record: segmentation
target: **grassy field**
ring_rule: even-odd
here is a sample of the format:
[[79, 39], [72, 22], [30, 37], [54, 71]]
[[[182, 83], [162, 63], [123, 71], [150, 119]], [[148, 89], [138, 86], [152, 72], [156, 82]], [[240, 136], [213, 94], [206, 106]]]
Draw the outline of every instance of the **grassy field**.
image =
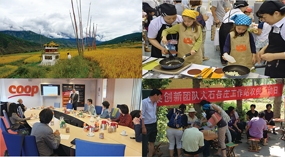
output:
[[[110, 45], [104, 45], [98, 46], [96, 50], [91, 50], [89, 51], [86, 49], [83, 56], [78, 56], [78, 52], [77, 49], [66, 48], [57, 50], [60, 54], [60, 60], [53, 66], [38, 66], [42, 59], [41, 57], [43, 50], [38, 52], [20, 53], [16, 54], [2, 55], [0, 57], [0, 78], [141, 78], [141, 42], [135, 42], [133, 43], [125, 43]], [[72, 56], [71, 60], [67, 60], [67, 52]]]

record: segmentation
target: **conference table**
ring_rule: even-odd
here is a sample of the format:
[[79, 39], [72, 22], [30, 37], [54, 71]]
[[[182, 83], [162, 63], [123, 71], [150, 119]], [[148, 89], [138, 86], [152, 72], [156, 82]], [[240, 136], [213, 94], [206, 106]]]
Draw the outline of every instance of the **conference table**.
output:
[[[68, 124], [67, 125], [70, 129], [70, 133], [66, 133], [66, 129], [64, 128], [60, 128], [60, 120], [56, 118], [52, 120], [54, 121], [54, 125], [49, 124], [49, 125], [53, 130], [54, 131], [59, 130], [59, 131], [61, 135], [61, 144], [67, 147], [71, 147], [70, 153], [72, 154], [74, 153], [74, 149], [76, 149], [76, 146], [71, 144], [71, 141], [75, 139], [76, 138], [83, 140], [94, 142], [102, 143], [115, 144], [122, 144], [126, 145], [125, 154], [125, 156], [141, 156], [142, 154], [142, 143], [140, 142], [136, 142], [135, 139], [130, 139], [130, 137], [135, 137], [135, 133], [134, 130], [128, 127], [123, 126], [119, 125], [116, 131], [117, 132], [108, 133], [108, 130], [104, 130], [104, 139], [99, 139], [99, 134], [101, 130], [94, 132], [94, 136], [92, 137], [86, 136], [89, 131], [85, 132], [83, 128], [75, 126]], [[38, 119], [34, 116], [31, 120], [27, 120], [27, 123], [32, 127], [34, 123], [39, 122], [39, 118], [39, 114], [42, 109], [27, 109], [25, 112], [25, 116], [28, 117], [32, 114], [35, 115], [38, 115]], [[75, 117], [73, 114], [65, 114], [71, 116], [72, 116], [77, 119], [84, 122], [89, 125], [95, 124], [90, 122], [90, 116], [89, 118], [87, 114], [84, 118]], [[59, 112], [64, 113], [64, 108], [53, 108], [54, 112]], [[128, 136], [123, 136], [119, 134], [125, 130], [127, 135]], [[108, 151], [108, 148], [106, 148], [106, 151]], [[100, 125], [101, 123], [101, 119], [100, 119]]]

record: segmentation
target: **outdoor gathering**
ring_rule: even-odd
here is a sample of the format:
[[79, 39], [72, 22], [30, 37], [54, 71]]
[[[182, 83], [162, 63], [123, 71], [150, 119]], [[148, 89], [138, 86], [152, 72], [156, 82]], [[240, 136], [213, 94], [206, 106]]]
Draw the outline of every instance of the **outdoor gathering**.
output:
[[281, 102], [284, 100], [284, 81], [277, 79], [276, 80], [264, 79], [252, 80], [254, 79], [243, 80], [237, 79], [229, 81], [215, 81], [183, 79], [143, 79], [143, 86], [142, 115], [143, 123], [142, 127], [143, 139], [143, 156], [192, 156], [196, 157], [201, 156], [280, 156], [284, 153], [285, 132], [284, 127], [284, 103]]

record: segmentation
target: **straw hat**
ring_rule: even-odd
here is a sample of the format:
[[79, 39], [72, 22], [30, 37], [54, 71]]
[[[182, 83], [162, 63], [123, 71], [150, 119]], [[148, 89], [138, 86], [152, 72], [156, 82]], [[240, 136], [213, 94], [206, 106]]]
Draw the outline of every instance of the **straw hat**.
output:
[[196, 112], [194, 108], [190, 108], [188, 111], [188, 113], [192, 112]]

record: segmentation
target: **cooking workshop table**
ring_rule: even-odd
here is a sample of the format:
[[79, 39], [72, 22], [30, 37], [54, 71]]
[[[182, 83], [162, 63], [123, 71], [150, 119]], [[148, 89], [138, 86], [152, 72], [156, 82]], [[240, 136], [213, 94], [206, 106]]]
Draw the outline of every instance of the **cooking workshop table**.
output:
[[[101, 128], [99, 131], [95, 132], [93, 137], [86, 136], [88, 132], [84, 132], [83, 128], [75, 126], [68, 124], [67, 125], [70, 129], [70, 133], [66, 133], [66, 129], [61, 129], [60, 126], [60, 120], [56, 118], [54, 118], [54, 124], [52, 127], [49, 123], [49, 125], [54, 131], [59, 130], [61, 134], [61, 136], [69, 135], [69, 139], [61, 139], [61, 144], [71, 148], [75, 149], [75, 145], [73, 145], [70, 143], [73, 139], [77, 138], [83, 140], [94, 142], [104, 143], [115, 144], [122, 144], [126, 145], [125, 154], [125, 156], [141, 156], [142, 154], [142, 143], [137, 142], [133, 139], [130, 139], [130, 137], [135, 137], [135, 133], [134, 130], [128, 127], [122, 126], [119, 125], [116, 132], [110, 133], [108, 133], [108, 130], [104, 130], [104, 139], [100, 139], [99, 136], [100, 131], [101, 133]], [[33, 109], [35, 110], [27, 109], [29, 110], [25, 111], [25, 116], [28, 117], [32, 114], [34, 114], [34, 113], [39, 116], [41, 109]], [[86, 116], [87, 117], [83, 118], [74, 117], [84, 122], [89, 125], [95, 124], [90, 122], [90, 117]], [[28, 124], [32, 127], [34, 123], [39, 122], [39, 118], [32, 117], [34, 118], [30, 120], [27, 120]], [[64, 112], [63, 108], [55, 108], [54, 110], [61, 112]], [[119, 134], [124, 130], [125, 130], [127, 134], [127, 136], [123, 136]], [[68, 115], [72, 116], [72, 113]], [[100, 124], [101, 122], [102, 118], [101, 120], [100, 118]]]
[[[152, 70], [148, 67], [150, 69], [147, 70], [144, 69], [144, 65], [147, 65], [144, 63], [150, 63], [153, 65], [159, 65], [159, 63], [153, 64], [154, 62], [158, 62], [159, 59], [153, 57], [143, 56], [144, 59], [142, 73], [143, 78], [182, 78], [186, 77], [191, 78], [196, 78], [195, 75], [189, 75], [187, 72], [192, 69], [197, 69], [202, 70], [206, 68], [210, 68], [210, 66], [195, 64], [191, 64], [191, 66], [187, 68], [178, 74], [173, 74], [173, 75], [161, 73], [162, 72], [157, 72]], [[246, 78], [270, 78], [267, 76], [261, 75], [257, 73], [249, 73], [248, 77]], [[223, 79], [224, 79], [228, 78], [225, 76], [220, 77]], [[213, 66], [212, 68], [214, 68]]]

